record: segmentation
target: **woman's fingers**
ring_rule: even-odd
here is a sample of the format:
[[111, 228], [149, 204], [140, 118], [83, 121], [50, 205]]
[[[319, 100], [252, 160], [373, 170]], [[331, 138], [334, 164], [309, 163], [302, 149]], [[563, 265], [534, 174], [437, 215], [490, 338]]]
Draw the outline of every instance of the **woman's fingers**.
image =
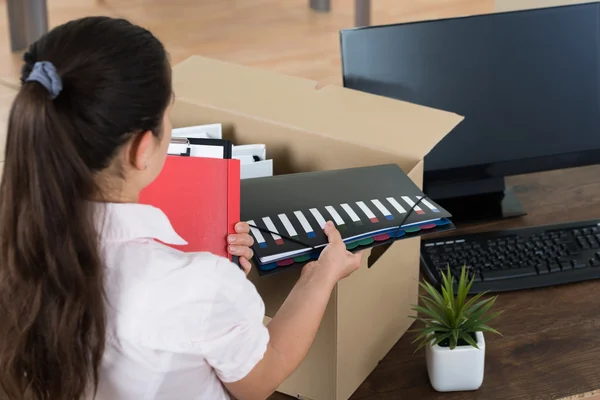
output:
[[235, 226], [235, 231], [238, 233], [249, 233], [250, 231], [250, 227], [248, 223], [244, 222], [238, 222]]
[[246, 258], [242, 257], [239, 260], [240, 264], [243, 269], [245, 274], [247, 275], [250, 273], [252, 265]]
[[254, 240], [252, 236], [250, 234], [244, 233], [238, 233], [236, 234], [232, 234], [228, 236], [228, 241], [231, 245], [238, 246], [243, 246], [250, 247], [254, 244]]
[[252, 249], [250, 247], [233, 245], [228, 247], [228, 252], [232, 255], [243, 257], [249, 260], [254, 256]]

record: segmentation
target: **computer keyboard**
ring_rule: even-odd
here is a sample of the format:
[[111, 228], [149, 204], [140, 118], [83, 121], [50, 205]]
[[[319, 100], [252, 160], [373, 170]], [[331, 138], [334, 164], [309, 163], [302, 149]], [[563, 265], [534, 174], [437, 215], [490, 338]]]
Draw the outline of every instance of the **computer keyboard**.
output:
[[544, 287], [591, 280], [600, 278], [600, 220], [590, 220], [581, 222], [498, 231], [448, 237], [441, 239], [423, 239], [421, 251], [421, 269], [435, 286], [441, 283], [440, 271], [445, 271], [450, 267], [456, 283], [463, 265], [467, 266], [469, 273], [475, 278], [470, 294], [486, 291], [499, 292]]

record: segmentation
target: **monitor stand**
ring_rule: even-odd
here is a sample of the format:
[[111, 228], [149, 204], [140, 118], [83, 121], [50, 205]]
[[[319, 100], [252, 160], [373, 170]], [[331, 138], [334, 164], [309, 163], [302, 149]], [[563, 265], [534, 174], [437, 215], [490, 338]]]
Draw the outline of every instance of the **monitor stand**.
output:
[[521, 203], [511, 189], [506, 187], [503, 177], [491, 179], [440, 185], [436, 184], [427, 186], [425, 193], [442, 207], [452, 214], [452, 220], [456, 223], [489, 221], [524, 216], [526, 213]]

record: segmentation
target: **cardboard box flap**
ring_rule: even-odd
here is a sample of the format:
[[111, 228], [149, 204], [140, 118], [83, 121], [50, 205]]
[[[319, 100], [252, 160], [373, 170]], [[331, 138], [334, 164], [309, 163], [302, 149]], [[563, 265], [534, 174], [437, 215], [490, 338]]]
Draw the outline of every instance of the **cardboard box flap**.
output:
[[415, 160], [420, 160], [448, 133], [464, 118], [459, 115], [392, 99], [331, 85], [321, 87], [314, 81], [201, 57], [194, 56], [173, 67], [173, 85], [177, 101], [183, 101], [285, 126], [293, 126], [301, 131], [400, 155]]

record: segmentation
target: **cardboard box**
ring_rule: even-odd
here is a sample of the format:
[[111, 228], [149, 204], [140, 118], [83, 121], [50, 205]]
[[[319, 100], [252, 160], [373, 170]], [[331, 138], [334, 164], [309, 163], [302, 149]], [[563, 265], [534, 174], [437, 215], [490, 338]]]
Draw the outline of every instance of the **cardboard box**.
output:
[[495, 0], [495, 12], [500, 12], [521, 10], [530, 9], [541, 8], [565, 5], [580, 4], [594, 2], [590, 0]]
[[[266, 143], [269, 158], [273, 158], [275, 174], [335, 169], [391, 163], [397, 163], [420, 188], [422, 183], [423, 159], [430, 149], [463, 119], [458, 115], [334, 86], [319, 86], [317, 82], [198, 57], [193, 57], [174, 67], [174, 88], [176, 99], [172, 114], [174, 127], [213, 123], [223, 123], [223, 136], [238, 144]], [[397, 242], [386, 249], [381, 247], [365, 252], [364, 265], [349, 278], [339, 283], [333, 292], [314, 344], [304, 362], [278, 390], [299, 398], [319, 400], [348, 399], [411, 325], [411, 305], [417, 302], [419, 270], [419, 238]], [[299, 277], [299, 270], [290, 271], [261, 278], [255, 273], [249, 275], [266, 303], [267, 320], [273, 317]]]

